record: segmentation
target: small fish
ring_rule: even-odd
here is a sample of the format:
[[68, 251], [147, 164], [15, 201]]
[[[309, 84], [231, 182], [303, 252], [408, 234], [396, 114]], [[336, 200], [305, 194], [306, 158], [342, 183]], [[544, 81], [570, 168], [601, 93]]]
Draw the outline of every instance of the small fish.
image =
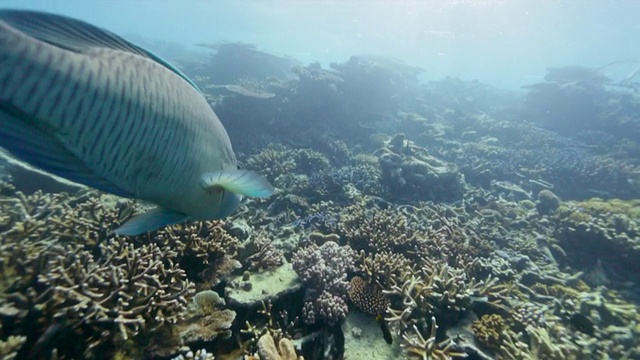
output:
[[41, 12], [14, 10], [0, 10], [0, 145], [19, 159], [54, 175], [120, 196], [150, 201], [160, 207], [129, 220], [113, 232], [123, 235], [135, 235], [187, 220], [206, 220], [223, 218], [234, 212], [243, 196], [266, 197], [271, 195], [274, 189], [266, 179], [252, 171], [237, 170], [237, 162], [227, 132], [195, 84], [177, 69], [156, 55], [135, 45], [112, 33], [76, 19]]
[[392, 344], [393, 340], [392, 335], [387, 323], [384, 319], [383, 315], [381, 314], [377, 314], [376, 316], [376, 320], [378, 323], [382, 332], [383, 336], [384, 339], [387, 344]]
[[569, 319], [570, 324], [576, 329], [588, 335], [593, 336], [595, 332], [594, 324], [590, 319], [583, 315], [579, 313], [573, 313]]

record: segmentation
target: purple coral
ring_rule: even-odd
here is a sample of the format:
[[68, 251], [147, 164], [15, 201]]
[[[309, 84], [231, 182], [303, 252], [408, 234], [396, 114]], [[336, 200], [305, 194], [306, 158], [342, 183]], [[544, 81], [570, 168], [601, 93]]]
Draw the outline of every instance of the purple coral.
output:
[[292, 266], [307, 288], [305, 296], [305, 304], [303, 310], [305, 323], [312, 324], [319, 320], [323, 320], [330, 324], [335, 324], [346, 317], [348, 310], [346, 301], [349, 285], [347, 278], [347, 273], [353, 270], [355, 252], [348, 246], [340, 246], [332, 241], [328, 241], [321, 246], [313, 244], [297, 251], [293, 257]]

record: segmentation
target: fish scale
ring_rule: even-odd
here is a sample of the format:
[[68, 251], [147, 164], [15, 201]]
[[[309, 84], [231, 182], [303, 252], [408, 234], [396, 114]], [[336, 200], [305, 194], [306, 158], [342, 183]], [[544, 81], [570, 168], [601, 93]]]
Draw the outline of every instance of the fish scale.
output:
[[130, 220], [116, 231], [125, 235], [133, 235], [187, 219], [201, 220], [222, 218], [229, 215], [238, 205], [242, 195], [265, 197], [273, 193], [273, 187], [262, 177], [251, 171], [237, 170], [236, 160], [227, 133], [217, 117], [193, 82], [161, 58], [113, 34], [78, 20], [49, 14], [28, 11], [0, 10], [0, 109], [0, 144], [18, 157], [57, 175], [122, 196], [133, 197], [153, 202], [160, 208]]
[[[158, 66], [149, 60], [125, 53], [100, 49], [90, 51], [86, 54], [76, 54], [37, 42], [21, 42], [22, 46], [13, 48], [11, 54], [14, 60], [6, 67], [25, 75], [11, 78], [4, 89], [14, 89], [12, 94], [3, 94], [2, 99], [7, 99], [15, 106], [33, 114], [37, 119], [46, 119], [50, 127], [63, 130], [66, 134], [58, 137], [75, 153], [93, 163], [98, 170], [109, 171], [113, 176], [110, 180], [118, 183], [121, 176], [129, 176], [144, 171], [145, 165], [132, 154], [140, 153], [164, 155], [167, 148], [179, 148], [170, 144], [144, 140], [168, 136], [160, 133], [168, 126], [150, 126], [150, 132], [139, 131], [139, 127], [152, 121], [159, 122], [166, 121], [172, 117], [180, 117], [184, 110], [180, 108], [179, 103], [192, 104], [188, 99], [175, 98], [181, 94], [163, 93], [157, 89], [179, 89], [181, 84], [172, 81], [176, 76], [167, 72], [169, 79], [162, 76], [151, 76], [149, 70]], [[111, 128], [121, 128], [122, 150], [129, 149], [125, 153], [114, 151], [107, 157], [102, 156], [113, 137], [110, 132], [103, 134], [96, 133], [97, 129]], [[68, 109], [64, 112], [47, 114], [47, 107], [34, 108], [34, 104], [47, 101], [41, 99], [61, 93], [59, 108]], [[137, 192], [153, 190], [150, 186], [150, 180], [162, 187], [167, 177], [146, 176], [143, 184], [127, 190]], [[105, 104], [112, 100], [117, 108], [126, 103], [126, 111], [120, 112], [113, 118], [105, 117]], [[177, 173], [186, 171], [177, 160], [182, 154], [173, 151], [169, 164]], [[136, 117], [142, 106], [146, 106], [147, 113], [155, 115], [153, 119]], [[116, 68], [116, 73], [125, 82], [112, 78], [104, 68]], [[63, 74], [55, 84], [51, 82], [55, 73]], [[140, 94], [146, 94], [149, 100], [135, 101]], [[187, 132], [197, 133], [198, 129], [191, 127], [184, 127]], [[97, 139], [95, 143], [90, 144], [84, 139]], [[170, 185], [186, 185], [176, 183], [174, 177]], [[162, 174], [159, 168], [151, 174]], [[180, 114], [172, 115], [170, 109]], [[133, 151], [138, 146], [142, 151]], [[126, 63], [133, 65], [124, 67]], [[127, 187], [126, 183], [119, 186]]]

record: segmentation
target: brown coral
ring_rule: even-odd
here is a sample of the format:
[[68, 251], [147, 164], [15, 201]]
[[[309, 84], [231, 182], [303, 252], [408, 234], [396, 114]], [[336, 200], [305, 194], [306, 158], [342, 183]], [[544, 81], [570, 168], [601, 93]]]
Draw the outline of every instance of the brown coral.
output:
[[[193, 290], [193, 285], [187, 281], [184, 272], [173, 263], [170, 256], [155, 245], [144, 246], [136, 248], [119, 237], [99, 246], [99, 256], [95, 256], [90, 252], [57, 245], [51, 246], [36, 259], [31, 266], [37, 278], [19, 285], [28, 287], [12, 288], [7, 306], [13, 311], [16, 322], [21, 324], [30, 332], [29, 341], [37, 341], [47, 344], [49, 339], [59, 336], [71, 329], [86, 340], [86, 346], [83, 357], [90, 357], [92, 348], [120, 340], [125, 340], [145, 329], [158, 327], [164, 324], [177, 322], [186, 306], [187, 298]], [[32, 353], [52, 350], [36, 346], [29, 357], [47, 356], [43, 353]], [[60, 344], [52, 343], [48, 345], [55, 347]]]
[[485, 314], [479, 319], [473, 322], [472, 327], [475, 337], [479, 342], [483, 346], [490, 349], [499, 349], [502, 343], [503, 337], [503, 332], [506, 326], [504, 319], [499, 314]]
[[280, 338], [277, 349], [275, 343], [273, 336], [267, 333], [260, 337], [257, 343], [259, 356], [261, 360], [293, 360], [302, 359], [302, 357], [297, 357], [293, 343], [288, 338]]

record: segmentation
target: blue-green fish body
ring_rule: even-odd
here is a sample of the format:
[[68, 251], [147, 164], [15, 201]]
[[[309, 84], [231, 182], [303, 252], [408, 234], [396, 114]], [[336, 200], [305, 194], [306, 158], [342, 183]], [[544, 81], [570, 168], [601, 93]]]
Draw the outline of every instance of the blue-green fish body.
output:
[[237, 170], [236, 159], [225, 129], [196, 86], [185, 76], [163, 60], [113, 34], [77, 20], [44, 13], [5, 10], [0, 12], [0, 144], [19, 158], [56, 175], [121, 196], [143, 199], [157, 204], [160, 208], [135, 218], [116, 231], [121, 234], [132, 235], [188, 219], [197, 220], [219, 219], [229, 215], [238, 205], [241, 196], [268, 196], [274, 190], [266, 180], [253, 172]]

